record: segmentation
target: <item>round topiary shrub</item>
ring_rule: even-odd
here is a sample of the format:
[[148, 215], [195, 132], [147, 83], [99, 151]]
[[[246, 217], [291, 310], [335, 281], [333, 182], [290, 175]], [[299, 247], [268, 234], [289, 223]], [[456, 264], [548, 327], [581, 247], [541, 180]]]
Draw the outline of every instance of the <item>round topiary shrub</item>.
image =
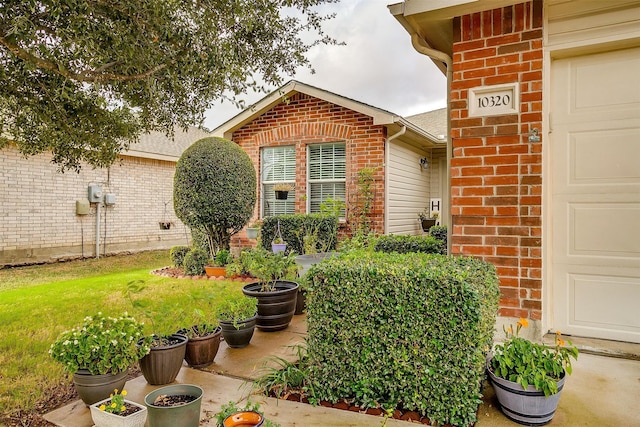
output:
[[209, 255], [207, 252], [200, 249], [193, 249], [186, 254], [183, 261], [184, 273], [187, 275], [192, 276], [201, 275], [205, 273], [204, 267], [207, 265], [209, 259]]
[[183, 265], [184, 258], [191, 248], [187, 246], [173, 246], [170, 250], [170, 257], [172, 264], [176, 267], [182, 267]]
[[252, 216], [256, 200], [256, 188], [257, 182], [255, 168], [248, 155], [234, 142], [219, 137], [209, 137], [197, 141], [186, 150], [177, 163], [174, 178], [174, 209], [178, 218], [189, 227], [202, 229], [207, 236], [212, 259], [219, 249], [229, 249], [231, 236], [239, 232]]

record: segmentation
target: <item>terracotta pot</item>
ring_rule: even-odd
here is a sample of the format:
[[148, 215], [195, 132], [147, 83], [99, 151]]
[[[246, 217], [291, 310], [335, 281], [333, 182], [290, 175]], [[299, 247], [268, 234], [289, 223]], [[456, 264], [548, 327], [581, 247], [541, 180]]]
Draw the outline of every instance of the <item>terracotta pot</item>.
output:
[[187, 340], [186, 336], [174, 333], [171, 337], [179, 342], [172, 345], [160, 347], [152, 347], [149, 354], [145, 355], [139, 362], [140, 368], [144, 377], [150, 385], [161, 385], [168, 384], [174, 381], [181, 369], [186, 350]]
[[224, 419], [223, 424], [224, 427], [259, 427], [263, 425], [264, 419], [262, 415], [257, 412], [253, 411], [242, 411], [230, 415]]
[[109, 398], [114, 389], [122, 390], [126, 382], [127, 372], [123, 372], [115, 374], [108, 374], [96, 375], [90, 374], [88, 370], [82, 369], [73, 374], [73, 381], [79, 396], [87, 406], [91, 405], [99, 401]]
[[210, 266], [204, 266], [207, 277], [226, 277], [226, 267]]
[[208, 335], [201, 337], [194, 337], [188, 339], [184, 358], [190, 367], [195, 368], [200, 368], [208, 366], [213, 363], [214, 360], [219, 348], [222, 329], [218, 326], [215, 330]]
[[287, 328], [292, 319], [295, 312], [299, 284], [291, 281], [277, 281], [275, 287], [275, 291], [262, 291], [260, 282], [256, 282], [248, 284], [243, 287], [243, 292], [246, 296], [257, 298], [258, 302], [257, 307], [258, 314], [257, 321], [257, 327], [261, 330], [267, 332], [282, 330]]
[[99, 409], [100, 405], [104, 403], [105, 404], [112, 399], [108, 398], [91, 405], [90, 408], [91, 414], [95, 427], [144, 427], [147, 416], [147, 408], [134, 402], [125, 399], [124, 401], [130, 405], [137, 406], [140, 410], [132, 414], [125, 416], [106, 412]]

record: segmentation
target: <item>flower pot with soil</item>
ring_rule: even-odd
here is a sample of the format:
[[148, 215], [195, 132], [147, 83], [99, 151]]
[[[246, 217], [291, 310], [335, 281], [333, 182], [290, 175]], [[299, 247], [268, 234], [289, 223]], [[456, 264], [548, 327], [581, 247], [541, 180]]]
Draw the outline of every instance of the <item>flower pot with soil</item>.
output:
[[90, 406], [91, 415], [94, 423], [94, 427], [144, 427], [147, 416], [147, 408], [134, 402], [124, 399], [126, 395], [126, 389], [119, 393], [116, 388], [109, 398], [105, 399]]
[[289, 184], [285, 183], [279, 183], [274, 186], [274, 188], [275, 196], [276, 200], [287, 200], [288, 196], [288, 193], [293, 190], [293, 186]]
[[226, 277], [226, 266], [233, 261], [233, 257], [229, 250], [222, 249], [217, 251], [213, 260], [210, 264], [205, 266], [205, 272], [208, 277]]
[[139, 365], [144, 377], [150, 385], [164, 385], [173, 382], [177, 376], [182, 366], [182, 363], [185, 357], [188, 338], [180, 334], [174, 334], [166, 336], [153, 336], [153, 340], [149, 354], [140, 359]]
[[202, 368], [212, 364], [219, 349], [222, 331], [220, 325], [202, 324], [200, 325], [194, 325], [189, 328], [178, 331], [178, 333], [188, 337], [184, 358], [188, 365], [193, 368]]
[[203, 389], [195, 385], [185, 384], [176, 384], [159, 388], [146, 395], [144, 401], [148, 409], [148, 423], [149, 427], [198, 427], [200, 419], [200, 412], [203, 393]]

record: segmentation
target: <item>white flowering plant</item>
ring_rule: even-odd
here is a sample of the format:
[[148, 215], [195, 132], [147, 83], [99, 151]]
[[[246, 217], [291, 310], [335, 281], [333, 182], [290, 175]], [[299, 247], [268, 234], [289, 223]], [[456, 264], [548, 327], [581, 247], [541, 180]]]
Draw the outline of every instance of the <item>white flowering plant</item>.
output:
[[62, 333], [50, 348], [49, 353], [53, 359], [63, 364], [66, 370], [72, 374], [81, 369], [87, 370], [92, 374], [114, 374], [126, 371], [132, 364], [150, 352], [150, 337], [145, 337], [143, 330], [143, 324], [138, 322], [126, 313], [119, 317], [109, 317], [99, 313], [85, 318], [82, 325]]

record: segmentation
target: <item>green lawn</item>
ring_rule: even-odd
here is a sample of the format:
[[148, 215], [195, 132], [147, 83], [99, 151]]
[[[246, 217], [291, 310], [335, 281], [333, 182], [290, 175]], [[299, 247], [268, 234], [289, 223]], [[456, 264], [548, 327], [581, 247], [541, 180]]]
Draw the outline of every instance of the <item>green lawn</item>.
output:
[[146, 320], [135, 311], [123, 293], [130, 281], [143, 280], [147, 287], [140, 296], [150, 300], [155, 304], [171, 304], [178, 309], [190, 310], [194, 302], [188, 295], [193, 291], [212, 290], [217, 297], [222, 289], [231, 288], [240, 292], [242, 284], [238, 282], [179, 279], [164, 278], [149, 274], [150, 270], [171, 264], [166, 250], [139, 254], [0, 270], [0, 419], [12, 412], [20, 409], [30, 411], [46, 390], [70, 378], [48, 355], [48, 348], [61, 332], [79, 324], [85, 316], [94, 314], [99, 311], [115, 316], [127, 311], [140, 320]]

